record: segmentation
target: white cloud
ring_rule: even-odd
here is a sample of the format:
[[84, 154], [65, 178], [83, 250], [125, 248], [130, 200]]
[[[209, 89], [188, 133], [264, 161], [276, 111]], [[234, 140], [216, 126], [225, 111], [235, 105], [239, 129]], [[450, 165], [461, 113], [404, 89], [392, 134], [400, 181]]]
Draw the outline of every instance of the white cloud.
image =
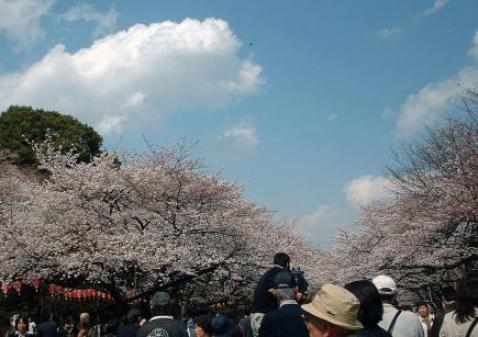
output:
[[255, 147], [259, 142], [256, 130], [254, 127], [248, 124], [241, 123], [241, 124], [233, 127], [229, 130], [225, 131], [223, 135], [219, 137], [219, 141], [228, 147], [237, 149], [238, 150], [249, 150]]
[[347, 184], [344, 188], [344, 192], [346, 193], [347, 200], [354, 206], [364, 206], [374, 201], [387, 197], [389, 194], [389, 189], [391, 188], [391, 184], [389, 180], [383, 177], [379, 176], [374, 176], [366, 175], [353, 180]]
[[90, 22], [94, 22], [97, 26], [94, 32], [95, 36], [110, 32], [115, 28], [118, 16], [118, 12], [112, 7], [107, 13], [103, 13], [95, 9], [91, 4], [87, 3], [81, 3], [77, 5], [72, 7], [71, 7], [64, 13], [60, 15], [58, 19], [61, 21], [70, 22], [85, 21]]
[[4, 33], [10, 41], [14, 43], [15, 47], [19, 49], [29, 47], [36, 41], [45, 36], [45, 32], [41, 26], [41, 20], [48, 12], [56, 0], [0, 0], [0, 32]]
[[430, 15], [437, 11], [443, 7], [448, 3], [449, 3], [449, 0], [434, 0], [433, 6], [426, 10], [424, 14], [426, 15]]
[[331, 245], [339, 230], [349, 228], [353, 225], [356, 215], [356, 210], [336, 205], [327, 205], [323, 204], [318, 206], [315, 210], [298, 218], [296, 222], [296, 227], [298, 231], [304, 235], [307, 240], [311, 242], [314, 246], [321, 247], [325, 247]]
[[396, 128], [397, 133], [399, 137], [406, 137], [411, 135], [433, 122], [443, 115], [450, 109], [451, 105], [463, 92], [463, 88], [470, 88], [477, 84], [478, 76], [478, 67], [468, 67], [463, 69], [456, 75], [451, 78], [441, 82], [429, 84], [407, 98], [400, 108]]
[[478, 31], [476, 31], [474, 37], [471, 49], [470, 48], [469, 54], [473, 56], [477, 61], [478, 59]]
[[381, 39], [386, 39], [390, 38], [395, 37], [401, 34], [402, 30], [400, 27], [394, 27], [390, 28], [385, 28], [381, 29], [376, 32], [377, 36]]
[[112, 34], [96, 41], [89, 47], [70, 54], [63, 45], [57, 45], [40, 60], [22, 72], [6, 74], [0, 77], [0, 110], [12, 104], [22, 104], [51, 109], [76, 116], [81, 120], [100, 127], [105, 131], [114, 132], [131, 123], [150, 122], [173, 112], [201, 107], [212, 108], [222, 107], [236, 97], [254, 93], [263, 85], [262, 68], [248, 59], [241, 59], [238, 55], [240, 43], [225, 21], [211, 18], [203, 21], [188, 18], [179, 23], [169, 21], [147, 25], [136, 24], [127, 30]]

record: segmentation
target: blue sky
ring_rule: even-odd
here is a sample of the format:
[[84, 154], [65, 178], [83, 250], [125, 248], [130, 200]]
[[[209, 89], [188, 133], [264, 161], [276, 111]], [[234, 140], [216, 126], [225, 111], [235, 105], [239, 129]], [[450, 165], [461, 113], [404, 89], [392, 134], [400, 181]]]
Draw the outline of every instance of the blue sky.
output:
[[144, 138], [157, 145], [171, 145], [183, 138], [190, 142], [199, 141], [195, 153], [206, 161], [211, 170], [221, 170], [223, 176], [245, 186], [245, 196], [274, 211], [275, 219], [296, 219], [299, 229], [316, 246], [325, 247], [339, 228], [352, 228], [358, 207], [384, 195], [387, 183], [385, 166], [391, 161], [390, 148], [419, 137], [424, 127], [455, 111], [461, 86], [475, 87], [478, 79], [478, 2], [472, 0], [336, 1], [228, 1], [220, 0], [132, 1], [0, 0], [0, 112], [12, 104], [25, 104], [70, 114], [92, 125], [103, 134], [107, 148], [125, 147], [137, 151], [145, 151]]

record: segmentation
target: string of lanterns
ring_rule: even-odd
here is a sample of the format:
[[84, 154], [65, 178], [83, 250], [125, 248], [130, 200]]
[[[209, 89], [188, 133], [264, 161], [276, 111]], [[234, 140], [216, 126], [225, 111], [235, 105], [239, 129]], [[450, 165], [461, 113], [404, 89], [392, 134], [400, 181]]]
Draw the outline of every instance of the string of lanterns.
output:
[[[91, 288], [83, 289], [76, 289], [64, 288], [63, 286], [53, 283], [47, 285], [48, 292], [51, 297], [62, 298], [67, 301], [77, 302], [98, 301], [110, 303], [114, 303], [114, 300], [110, 293]], [[13, 282], [2, 282], [1, 287], [4, 296], [7, 297], [9, 292], [13, 289], [20, 296], [24, 286], [29, 285], [21, 279]], [[35, 278], [30, 284], [35, 290], [38, 293], [41, 287], [42, 281], [40, 278]]]

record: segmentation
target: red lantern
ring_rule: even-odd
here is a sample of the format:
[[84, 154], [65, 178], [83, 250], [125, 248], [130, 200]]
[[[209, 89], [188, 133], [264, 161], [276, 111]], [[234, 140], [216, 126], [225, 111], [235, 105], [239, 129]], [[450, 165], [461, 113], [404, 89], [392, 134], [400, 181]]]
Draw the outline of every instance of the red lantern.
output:
[[23, 284], [23, 281], [21, 280], [16, 280], [14, 284], [14, 288], [18, 295], [22, 294], [21, 293], [22, 288]]
[[54, 298], [54, 296], [56, 292], [56, 285], [54, 284], [49, 284], [48, 287], [48, 291], [52, 298], [53, 296]]
[[10, 288], [10, 284], [7, 282], [3, 282], [2, 285], [2, 290], [5, 296], [6, 298], [7, 296]]
[[98, 296], [98, 293], [96, 289], [92, 289], [92, 299], [95, 299], [96, 300]]
[[35, 277], [35, 279], [33, 281], [33, 287], [34, 287], [36, 292], [38, 292], [41, 286], [41, 281], [40, 277]]

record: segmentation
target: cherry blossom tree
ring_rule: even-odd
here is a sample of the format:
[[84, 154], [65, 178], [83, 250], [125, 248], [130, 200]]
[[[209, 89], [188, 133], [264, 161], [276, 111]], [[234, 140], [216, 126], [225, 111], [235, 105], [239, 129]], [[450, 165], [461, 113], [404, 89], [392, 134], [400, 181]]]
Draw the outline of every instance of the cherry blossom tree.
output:
[[372, 277], [379, 273], [386, 273], [394, 276], [402, 287], [412, 290], [455, 281], [465, 271], [477, 268], [478, 256], [478, 121], [476, 113], [476, 93], [471, 92], [469, 97], [464, 101], [466, 115], [448, 120], [441, 125], [429, 129], [421, 140], [403, 148], [397, 157], [397, 164], [390, 169], [390, 196], [364, 208], [358, 223], [363, 225], [358, 232], [344, 232], [339, 236], [335, 250], [330, 254], [322, 256], [322, 265], [329, 266], [324, 269], [323, 278], [331, 278], [344, 282], [352, 279]]
[[[0, 175], [0, 185], [9, 187], [10, 193], [3, 193], [0, 208], [0, 233], [2, 240], [0, 251], [0, 268], [3, 279], [31, 279], [37, 276], [71, 287], [89, 285], [108, 290], [119, 299], [123, 297], [127, 289], [141, 290], [172, 281], [186, 275], [200, 275], [181, 290], [189, 295], [201, 288], [212, 298], [231, 296], [242, 298], [248, 296], [260, 272], [270, 264], [273, 254], [279, 250], [288, 252], [297, 260], [314, 261], [313, 257], [317, 252], [309, 248], [289, 224], [273, 226], [268, 211], [243, 198], [241, 187], [205, 170], [202, 163], [193, 157], [189, 146], [180, 145], [176, 148], [159, 150], [152, 148], [149, 155], [123, 155], [120, 166], [116, 155], [104, 154], [88, 163], [78, 162], [75, 155], [37, 148], [37, 157], [49, 176], [41, 181], [37, 179], [26, 180], [19, 174]], [[302, 265], [307, 272], [313, 273], [313, 263]]]

